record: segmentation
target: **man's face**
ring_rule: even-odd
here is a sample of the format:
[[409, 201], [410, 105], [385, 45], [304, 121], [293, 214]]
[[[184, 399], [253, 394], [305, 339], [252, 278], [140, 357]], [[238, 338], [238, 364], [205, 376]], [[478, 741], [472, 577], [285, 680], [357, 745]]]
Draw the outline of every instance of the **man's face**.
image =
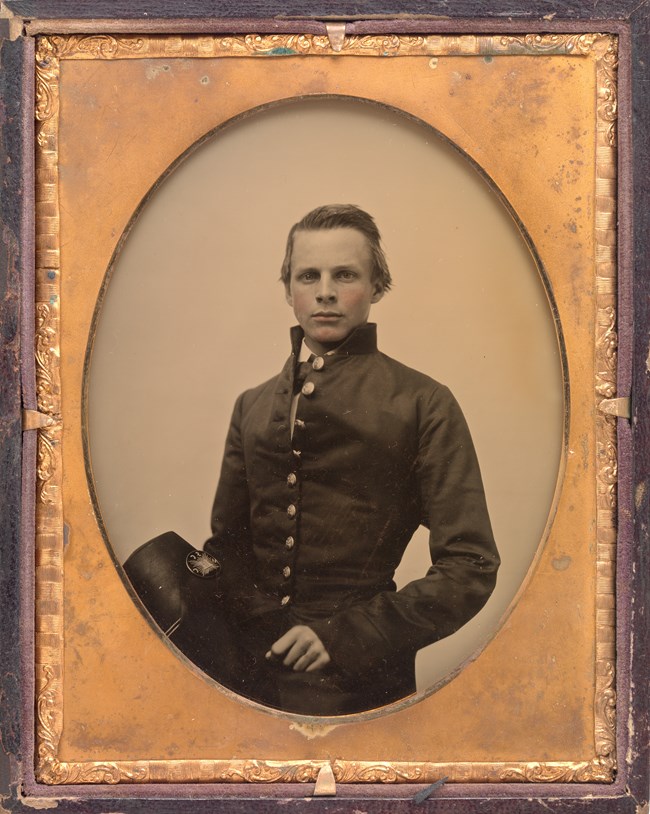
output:
[[294, 236], [289, 284], [286, 288], [286, 298], [305, 334], [306, 345], [315, 353], [325, 353], [342, 343], [353, 329], [367, 322], [371, 304], [378, 302], [384, 294], [381, 284], [372, 281], [372, 258], [367, 239], [361, 232], [352, 228], [329, 229], [297, 231]]

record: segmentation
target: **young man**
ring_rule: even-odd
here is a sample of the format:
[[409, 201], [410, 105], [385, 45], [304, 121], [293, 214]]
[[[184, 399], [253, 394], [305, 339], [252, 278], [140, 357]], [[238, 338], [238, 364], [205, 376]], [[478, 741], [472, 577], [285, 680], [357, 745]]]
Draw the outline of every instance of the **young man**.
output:
[[[291, 331], [292, 352], [280, 375], [241, 395], [235, 405], [212, 515], [213, 535], [204, 548], [221, 562], [220, 589], [229, 624], [242, 651], [243, 676], [235, 682], [238, 691], [271, 706], [304, 714], [333, 715], [375, 708], [415, 692], [414, 663], [417, 650], [456, 631], [479, 611], [494, 588], [499, 560], [491, 530], [477, 461], [463, 414], [447, 388], [377, 351], [375, 324], [367, 323], [371, 306], [382, 298], [392, 283], [376, 226], [371, 216], [353, 205], [332, 205], [312, 211], [290, 230], [282, 273], [286, 298], [300, 324]], [[393, 576], [412, 534], [421, 523], [430, 529], [431, 566], [425, 575], [396, 592]]]

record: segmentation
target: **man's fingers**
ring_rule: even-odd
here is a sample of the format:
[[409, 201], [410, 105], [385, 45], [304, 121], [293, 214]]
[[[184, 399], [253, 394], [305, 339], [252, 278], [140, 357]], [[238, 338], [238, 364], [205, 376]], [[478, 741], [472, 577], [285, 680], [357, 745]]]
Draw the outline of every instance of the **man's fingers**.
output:
[[310, 644], [310, 637], [306, 634], [311, 633], [315, 636], [311, 630], [303, 626], [294, 626], [271, 646], [270, 650], [265, 654], [267, 659], [275, 658], [279, 659], [284, 656], [283, 663], [288, 666], [294, 663], [308, 648]]
[[330, 658], [320, 639], [312, 629], [303, 625], [297, 625], [292, 628], [274, 643], [266, 655], [266, 659], [282, 659], [283, 664], [287, 667], [291, 667], [296, 671], [311, 671], [319, 669], [329, 663]]
[[[319, 668], [312, 666], [316, 664], [322, 667], [329, 661], [329, 657], [319, 639], [310, 645], [308, 650], [293, 664], [293, 669], [299, 672], [306, 672]], [[322, 662], [323, 656], [327, 656], [327, 660]]]
[[312, 672], [321, 669], [329, 664], [331, 660], [329, 655], [325, 649], [317, 655], [316, 659], [309, 664], [310, 665], [305, 668], [305, 672]]
[[270, 654], [276, 658], [282, 655], [290, 648], [294, 645], [299, 635], [300, 631], [298, 626], [294, 626], [271, 646], [268, 656]]
[[283, 663], [286, 666], [295, 666], [300, 659], [305, 657], [313, 644], [305, 637], [300, 637], [293, 645], [286, 654]]

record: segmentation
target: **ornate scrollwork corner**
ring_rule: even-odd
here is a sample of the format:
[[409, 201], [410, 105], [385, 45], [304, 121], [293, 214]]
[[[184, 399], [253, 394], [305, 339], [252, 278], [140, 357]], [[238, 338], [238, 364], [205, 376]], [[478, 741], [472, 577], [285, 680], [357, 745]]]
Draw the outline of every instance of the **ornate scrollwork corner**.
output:
[[35, 117], [38, 124], [36, 130], [37, 145], [43, 150], [47, 147], [48, 139], [47, 124], [58, 112], [58, 74], [59, 68], [58, 57], [51, 38], [47, 37], [38, 37], [35, 57], [36, 61], [35, 72]]
[[611, 782], [614, 777], [614, 770], [613, 763], [608, 759], [597, 756], [589, 761], [566, 763], [540, 763], [532, 762], [521, 767], [507, 767], [498, 773], [498, 779], [503, 782], [550, 783], [563, 783], [574, 782], [578, 783], [601, 782]]
[[617, 37], [610, 35], [602, 35], [599, 41], [598, 66], [598, 113], [601, 120], [607, 123], [606, 132], [607, 144], [612, 147], [616, 147], [616, 125], [618, 113], [617, 75], [618, 59]]
[[507, 49], [509, 53], [520, 53], [553, 55], [558, 54], [578, 54], [585, 55], [590, 54], [601, 35], [596, 33], [587, 33], [583, 34], [532, 34], [516, 36], [502, 36], [498, 38], [500, 45]]
[[128, 55], [135, 55], [145, 50], [147, 41], [143, 38], [130, 35], [120, 37], [107, 34], [90, 34], [88, 35], [70, 35], [66, 36], [52, 35], [48, 37], [48, 47], [58, 59], [67, 58], [113, 59]]
[[58, 764], [57, 753], [60, 736], [60, 712], [61, 690], [57, 672], [51, 665], [42, 665], [42, 685], [37, 693], [36, 708], [37, 719], [36, 724], [36, 733], [38, 746], [36, 771], [38, 779], [46, 783], [58, 783]]
[[614, 665], [608, 661], [604, 666], [604, 674], [597, 677], [598, 690], [596, 700], [597, 706], [595, 740], [596, 753], [599, 760], [605, 763], [611, 763], [611, 769], [615, 770], [615, 727], [616, 705], [616, 692], [614, 684], [615, 676]]
[[39, 782], [51, 785], [94, 783], [115, 784], [121, 782], [145, 782], [148, 778], [148, 769], [146, 764], [137, 764], [121, 766], [114, 762], [101, 762], [67, 763], [60, 761], [57, 754], [62, 729], [61, 712], [62, 692], [60, 676], [56, 668], [50, 665], [42, 665], [42, 686], [37, 693], [36, 708], [36, 727], [37, 745], [36, 776]]
[[54, 269], [59, 267], [58, 202], [58, 125], [59, 103], [59, 57], [52, 37], [38, 37], [37, 42], [35, 60], [35, 75], [36, 163], [38, 182], [36, 201], [36, 241], [37, 267]]
[[66, 763], [53, 759], [43, 767], [38, 776], [40, 781], [51, 785], [86, 784], [100, 784], [115, 785], [121, 782], [143, 783], [149, 780], [148, 770], [144, 766], [133, 771], [129, 771], [115, 763], [109, 762]]

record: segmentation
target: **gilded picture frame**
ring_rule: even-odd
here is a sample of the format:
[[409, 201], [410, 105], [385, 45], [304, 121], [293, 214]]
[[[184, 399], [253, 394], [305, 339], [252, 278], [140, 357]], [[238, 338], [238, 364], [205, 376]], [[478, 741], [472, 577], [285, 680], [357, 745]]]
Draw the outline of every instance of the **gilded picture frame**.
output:
[[[72, 313], [68, 318], [70, 338], [88, 332], [84, 322], [77, 315], [84, 311], [82, 301], [72, 300], [75, 292], [66, 288], [66, 281], [77, 277], [73, 270], [80, 267], [76, 252], [82, 252], [87, 269], [105, 267], [103, 262], [96, 262], [81, 236], [73, 235], [70, 221], [76, 218], [74, 200], [83, 196], [75, 189], [68, 191], [61, 177], [64, 171], [60, 157], [64, 149], [77, 157], [85, 152], [82, 148], [64, 142], [63, 122], [58, 123], [57, 112], [65, 102], [65, 76], [62, 63], [74, 65], [77, 59], [84, 65], [90, 60], [111, 66], [117, 63], [124, 71], [140, 59], [153, 60], [161, 57], [169, 62], [169, 71], [174, 72], [174, 59], [197, 59], [203, 70], [207, 64], [200, 60], [243, 59], [270, 57], [272, 63], [264, 63], [263, 73], [270, 87], [274, 77], [274, 67], [294, 55], [299, 55], [302, 63], [291, 65], [292, 74], [298, 73], [301, 64], [317, 65], [320, 56], [332, 57], [339, 52], [342, 59], [364, 58], [363, 67], [374, 68], [365, 57], [380, 57], [393, 48], [395, 57], [389, 65], [397, 69], [402, 58], [425, 57], [431, 70], [433, 61], [447, 57], [469, 63], [472, 54], [478, 56], [485, 71], [491, 71], [493, 58], [502, 61], [512, 56], [520, 62], [528, 57], [526, 63], [529, 68], [536, 67], [530, 57], [547, 59], [551, 71], [553, 53], [585, 62], [594, 59], [596, 86], [595, 179], [595, 205], [594, 218], [596, 242], [595, 248], [596, 292], [596, 335], [594, 345], [596, 357], [596, 394], [602, 401], [615, 397], [614, 371], [615, 367], [615, 309], [613, 297], [615, 265], [613, 252], [615, 244], [613, 225], [615, 215], [613, 190], [616, 98], [615, 92], [616, 42], [612, 35], [552, 35], [548, 37], [519, 36], [465, 37], [458, 42], [453, 38], [401, 37], [364, 37], [343, 39], [340, 51], [334, 51], [330, 38], [306, 35], [227, 37], [191, 37], [155, 39], [143, 36], [103, 37], [84, 36], [42, 37], [37, 40], [36, 62], [37, 172], [40, 182], [37, 186], [37, 246], [42, 247], [37, 254], [37, 279], [39, 283], [36, 313], [37, 317], [36, 336], [37, 392], [41, 394], [41, 414], [53, 417], [60, 415], [73, 429], [68, 437], [58, 424], [40, 430], [39, 474], [37, 512], [37, 549], [41, 551], [44, 565], [36, 568], [36, 588], [37, 604], [44, 597], [56, 596], [61, 590], [68, 613], [75, 619], [85, 611], [79, 597], [83, 595], [83, 580], [87, 580], [89, 550], [93, 548], [91, 529], [81, 526], [81, 512], [77, 506], [83, 483], [77, 484], [73, 464], [65, 465], [65, 454], [61, 458], [58, 449], [71, 449], [78, 432], [74, 416], [78, 399], [69, 392], [75, 386], [63, 382], [79, 380], [78, 374], [67, 363], [73, 347], [59, 320], [59, 303]], [[614, 766], [612, 754], [614, 655], [607, 645], [612, 639], [610, 610], [613, 591], [613, 562], [612, 537], [614, 504], [615, 441], [612, 418], [604, 414], [592, 427], [598, 451], [598, 496], [596, 506], [596, 538], [598, 552], [595, 567], [599, 577], [595, 599], [597, 661], [594, 712], [595, 755], [589, 762], [572, 761], [563, 768], [560, 761], [531, 766], [531, 761], [520, 767], [506, 762], [487, 769], [484, 774], [476, 767], [474, 779], [486, 781], [534, 777], [608, 781], [613, 775]], [[98, 632], [101, 627], [100, 616], [92, 613], [88, 604], [88, 616], [80, 634], [66, 623], [63, 607], [52, 607], [52, 614], [39, 616], [45, 644], [40, 645], [37, 637], [37, 676], [41, 676], [42, 684], [37, 696], [37, 707], [40, 711], [37, 733], [41, 754], [53, 749], [58, 754], [64, 730], [61, 712], [80, 700], [82, 683], [73, 683], [74, 693], [65, 701], [65, 683], [74, 681], [75, 671], [83, 671], [80, 658], [75, 664], [72, 653], [83, 648], [88, 622]], [[442, 771], [451, 781], [465, 776], [467, 769], [456, 767], [451, 763], [435, 768], [425, 768], [416, 761], [403, 761], [378, 768], [372, 760], [362, 762], [342, 760], [334, 763], [334, 776], [340, 781], [355, 782], [395, 775], [396, 779], [420, 779], [433, 782]], [[314, 774], [320, 767], [312, 761], [299, 761], [281, 769], [267, 760], [262, 768], [253, 741], [243, 749], [254, 749], [252, 754], [243, 753], [240, 761], [216, 761], [213, 781], [226, 781], [230, 779], [259, 780], [280, 779], [289, 780], [306, 772]], [[38, 777], [55, 782], [83, 781], [96, 777], [97, 761], [61, 761], [53, 753], [43, 760]], [[121, 781], [135, 780], [153, 771], [140, 761], [125, 763], [115, 760], [116, 776]], [[569, 363], [569, 385], [574, 405], [579, 403], [578, 373], [571, 374], [571, 357]], [[231, 82], [240, 88], [238, 98], [243, 95], [245, 87], [255, 87], [259, 83], [234, 73]], [[565, 318], [563, 326], [568, 348], [577, 343], [571, 321]], [[63, 628], [59, 659], [55, 658], [52, 634], [44, 632]], [[549, 259], [546, 264], [556, 289], [560, 314], [563, 307], [558, 278]], [[559, 496], [554, 523], [561, 526], [568, 511]], [[103, 228], [94, 222], [82, 226], [98, 243]], [[318, 724], [311, 722], [306, 726], [320, 733], [324, 741], [333, 737], [325, 734], [325, 729], [339, 725], [326, 721], [319, 731]], [[577, 225], [566, 230], [572, 240], [576, 230], [581, 229], [579, 217], [588, 207], [574, 206]], [[198, 766], [184, 758], [183, 763], [188, 781], [196, 777]], [[79, 565], [73, 563], [74, 539], [80, 535], [85, 542], [79, 553]], [[68, 117], [73, 116], [77, 91], [73, 85], [68, 94]], [[571, 476], [571, 451], [578, 443], [570, 438], [565, 483]], [[354, 87], [360, 88], [360, 95], [365, 96], [363, 74], [354, 77]], [[69, 544], [64, 558], [63, 524], [69, 525]], [[62, 562], [58, 581], [53, 579], [52, 562]], [[244, 66], [250, 71], [262, 62], [237, 64], [233, 71]], [[108, 587], [93, 585], [92, 593], [108, 594]], [[180, 770], [172, 760], [168, 769], [170, 778]], [[564, 547], [572, 550], [573, 560], [578, 561], [576, 542]], [[137, 108], [139, 117], [145, 115], [145, 106], [139, 98]], [[282, 93], [286, 94], [287, 75], [281, 71]], [[568, 76], [562, 76], [562, 96], [567, 93]], [[347, 722], [345, 740], [350, 739], [353, 722]], [[69, 241], [80, 249], [67, 248], [63, 235], [70, 235]], [[119, 171], [115, 167], [110, 172], [114, 182], [119, 178]], [[90, 726], [87, 716], [91, 710], [84, 709], [84, 728]], [[244, 727], [245, 710], [239, 710], [240, 726]], [[83, 130], [83, 119], [73, 126], [77, 133]], [[507, 170], [501, 174], [500, 186], [506, 185]], [[102, 771], [110, 771], [106, 760], [101, 760]], [[226, 749], [230, 756], [232, 747], [224, 744], [217, 748]], [[478, 64], [471, 62], [474, 75], [479, 71]], [[537, 246], [543, 241], [539, 234], [533, 239]], [[388, 65], [381, 63], [382, 74], [387, 74]], [[117, 186], [127, 186], [126, 174]], [[556, 232], [553, 239], [556, 244], [563, 242]], [[86, 187], [92, 186], [91, 180], [86, 177], [83, 182]], [[303, 83], [313, 82], [311, 71]], [[67, 724], [67, 732], [73, 732], [72, 721]], [[126, 156], [121, 154], [119, 163], [126, 164]], [[84, 302], [87, 298], [85, 285], [81, 296]], [[52, 362], [60, 356], [60, 369]], [[571, 171], [565, 173], [567, 179], [574, 180]], [[590, 569], [585, 563], [582, 567], [589, 576]], [[258, 725], [257, 720], [251, 727], [251, 735]], [[67, 490], [63, 488], [63, 478], [69, 483]], [[571, 196], [577, 200], [583, 201], [583, 195]], [[577, 601], [585, 601], [579, 591]], [[93, 709], [97, 703], [93, 689]], [[111, 236], [120, 229], [110, 228]], [[544, 256], [544, 245], [537, 250]], [[333, 747], [323, 744], [326, 752]], [[95, 195], [103, 194], [99, 186]], [[152, 125], [147, 125], [146, 130], [152, 132]], [[575, 168], [581, 160], [576, 156]], [[62, 401], [57, 404], [59, 390]], [[302, 725], [293, 723], [294, 730]], [[335, 62], [326, 69], [333, 70]], [[100, 110], [106, 106], [99, 101]], [[55, 226], [61, 223], [58, 234]], [[132, 625], [124, 622], [129, 631]], [[205, 749], [211, 748], [208, 740]], [[81, 81], [86, 82], [86, 72]], [[256, 106], [247, 101], [246, 106]], [[393, 79], [394, 85], [402, 84]], [[58, 212], [55, 207], [60, 200]]]
[[[629, 533], [629, 412], [630, 330], [620, 313], [630, 306], [628, 174], [620, 154], [629, 150], [628, 120], [621, 121], [621, 82], [626, 89], [627, 30], [618, 24], [556, 27], [550, 33], [527, 30], [452, 34], [432, 28], [375, 34], [329, 22], [278, 33], [251, 24], [244, 35], [204, 30], [171, 33], [121, 21], [119, 32], [44, 22], [30, 23], [35, 62], [35, 307], [34, 402], [23, 411], [27, 481], [31, 454], [36, 453], [36, 478], [32, 481], [35, 524], [34, 773], [30, 788], [43, 797], [91, 795], [114, 784], [123, 805], [136, 788], [190, 796], [187, 783], [218, 797], [260, 799], [274, 783], [272, 796], [301, 797], [307, 784], [316, 783], [316, 793], [351, 796], [359, 783], [372, 798], [410, 800], [418, 783], [436, 804], [488, 783], [519, 796], [536, 784], [551, 784], [553, 794], [577, 801], [581, 788], [598, 789], [597, 798], [615, 795], [629, 759], [620, 752], [625, 723], [617, 714], [617, 687], [629, 679], [628, 661], [615, 639], [629, 618], [629, 597], [616, 586], [630, 564], [625, 551]], [[336, 721], [276, 718], [224, 695], [195, 733], [174, 705], [181, 696], [174, 672], [188, 672], [172, 653], [155, 657], [152, 670], [174, 686], [165, 698], [158, 678], [144, 674], [144, 700], [122, 706], [110, 685], [91, 678], [101, 666], [118, 664], [101, 625], [106, 609], [115, 601], [134, 604], [107, 555], [91, 591], [110, 594], [104, 609], [83, 598], [84, 557], [95, 556], [90, 528], [95, 521], [81, 483], [85, 477], [79, 408], [83, 367], [71, 335], [90, 322], [97, 294], [73, 276], [79, 260], [60, 240], [74, 218], [61, 210], [75, 188], [61, 187], [59, 151], [60, 113], [69, 81], [71, 111], [77, 89], [61, 68], [69, 62], [134, 63], [139, 59], [237, 59], [238, 53], [249, 65], [298, 57], [306, 63], [325, 58], [420, 57], [438, 65], [438, 60], [541, 59], [552, 74], [554, 55], [593, 67], [594, 84], [583, 83], [593, 111], [593, 140], [586, 152], [595, 159], [580, 181], [593, 189], [593, 208], [575, 215], [578, 223], [544, 242], [544, 224], [533, 222], [534, 203], [499, 175], [497, 185], [526, 227], [551, 282], [565, 342], [566, 425], [562, 470], [550, 536], [538, 553], [517, 602], [484, 652], [444, 688], [453, 713], [441, 718], [439, 692], [386, 716], [348, 722], [341, 730]], [[469, 745], [466, 759], [441, 760], [426, 737], [417, 742], [423, 715], [438, 739], [455, 721], [461, 732], [472, 732], [477, 711], [463, 710], [453, 692], [466, 696], [487, 683], [505, 656], [511, 661], [502, 680], [511, 692], [490, 691], [493, 717], [486, 716], [484, 727], [500, 722], [507, 733], [500, 745]], [[566, 250], [577, 230], [588, 243], [584, 265], [594, 276], [576, 275], [563, 291], [553, 252]], [[553, 540], [578, 538], [586, 533], [584, 556], [576, 556], [576, 584], [558, 581], [562, 549]], [[575, 652], [556, 667], [566, 649], [556, 633], [577, 602], [585, 603], [590, 632], [580, 638], [578, 618], [565, 624]], [[179, 743], [172, 747], [159, 730], [146, 729], [162, 708], [179, 725]], [[209, 704], [216, 691], [194, 674], [186, 687], [200, 706]], [[204, 733], [220, 719], [237, 735], [237, 748], [225, 736], [216, 750]], [[518, 741], [518, 707], [530, 721], [542, 711], [549, 721]], [[135, 741], [107, 742], [105, 737], [131, 719]], [[130, 216], [151, 185], [142, 183], [122, 205]], [[393, 729], [412, 740], [421, 759], [402, 759], [414, 750], [397, 748]], [[514, 641], [530, 635], [542, 656], [535, 660]], [[66, 307], [82, 315], [67, 334], [60, 317]], [[112, 700], [104, 703], [92, 698], [103, 685]], [[22, 653], [25, 674], [31, 673], [29, 646]], [[536, 128], [518, 136], [523, 152]], [[503, 757], [531, 745], [523, 760]], [[530, 706], [543, 684], [547, 699]], [[30, 564], [29, 547], [23, 542], [22, 565]], [[516, 666], [518, 652], [536, 665]], [[362, 743], [370, 742], [375, 753], [367, 760]], [[89, 267], [107, 268], [82, 252]], [[24, 582], [23, 608], [29, 607], [30, 591]], [[494, 178], [489, 155], [480, 164]], [[127, 673], [119, 690], [130, 696]], [[550, 161], [542, 178], [551, 183]], [[24, 541], [29, 537], [29, 521], [24, 519]], [[591, 665], [594, 679], [581, 679]], [[513, 705], [513, 686], [522, 694]], [[83, 550], [69, 544], [83, 538]], [[592, 352], [594, 365], [582, 363]], [[528, 675], [533, 686], [522, 689]], [[29, 708], [29, 681], [24, 696]]]

